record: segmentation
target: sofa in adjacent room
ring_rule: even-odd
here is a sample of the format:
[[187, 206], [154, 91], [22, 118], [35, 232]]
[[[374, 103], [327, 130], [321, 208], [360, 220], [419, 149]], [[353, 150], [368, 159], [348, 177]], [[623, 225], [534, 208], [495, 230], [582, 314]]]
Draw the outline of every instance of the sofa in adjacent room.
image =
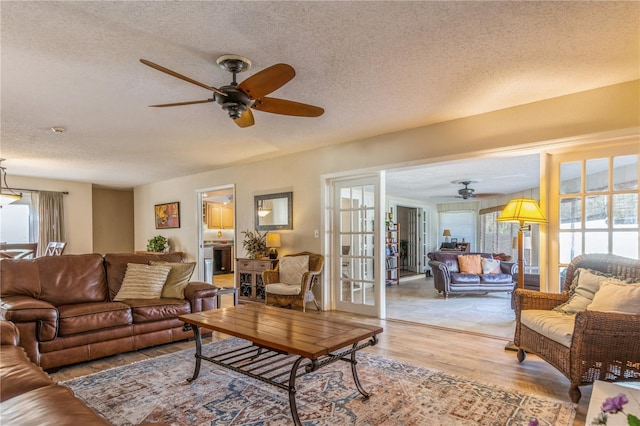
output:
[[0, 261], [0, 319], [12, 321], [20, 332], [20, 344], [33, 362], [44, 369], [48, 369], [86, 361], [142, 348], [186, 339], [193, 336], [178, 319], [179, 315], [216, 308], [217, 288], [207, 283], [189, 281], [195, 263], [185, 263], [181, 252], [156, 254], [149, 253], [129, 254], [84, 254], [40, 257], [35, 259], [4, 259]]
[[437, 251], [428, 253], [429, 260], [428, 264], [433, 274], [435, 287], [439, 293], [443, 293], [445, 299], [452, 293], [512, 292], [516, 284], [513, 279], [513, 275], [517, 273], [517, 264], [494, 259], [491, 253], [466, 253], [447, 251]]

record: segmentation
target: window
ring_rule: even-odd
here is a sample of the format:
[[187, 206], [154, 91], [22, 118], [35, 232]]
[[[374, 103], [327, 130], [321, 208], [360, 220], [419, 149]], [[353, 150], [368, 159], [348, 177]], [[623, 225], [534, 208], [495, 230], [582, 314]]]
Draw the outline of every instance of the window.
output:
[[518, 230], [518, 225], [513, 223], [505, 222], [497, 222], [497, 219], [501, 212], [504, 206], [500, 206], [491, 208], [480, 210], [480, 251], [487, 253], [504, 253], [510, 255], [515, 253], [513, 246], [514, 237], [517, 238]]
[[456, 238], [458, 243], [463, 241], [470, 243], [470, 251], [475, 251], [476, 219], [476, 212], [472, 210], [464, 210], [462, 211], [446, 211], [440, 212], [439, 218], [440, 220], [440, 238], [445, 238], [441, 236], [443, 229], [449, 229], [451, 232], [451, 238]]
[[23, 198], [13, 203], [3, 205], [0, 209], [0, 241], [10, 243], [25, 243], [37, 241], [35, 215], [32, 214], [31, 198], [29, 193], [23, 193]]

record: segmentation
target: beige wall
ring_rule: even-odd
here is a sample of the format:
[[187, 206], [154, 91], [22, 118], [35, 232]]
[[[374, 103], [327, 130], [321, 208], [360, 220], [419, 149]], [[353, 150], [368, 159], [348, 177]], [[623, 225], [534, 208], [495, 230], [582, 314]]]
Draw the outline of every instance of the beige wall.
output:
[[93, 187], [92, 191], [93, 241], [93, 251], [100, 254], [130, 252], [134, 251], [134, 225], [133, 190], [119, 190]]
[[[198, 189], [230, 184], [236, 184], [236, 204], [237, 236], [243, 230], [253, 229], [253, 195], [272, 192], [293, 191], [293, 231], [282, 231], [282, 254], [304, 250], [321, 251], [321, 240], [314, 238], [313, 231], [321, 227], [321, 201], [323, 186], [323, 176], [354, 170], [376, 169], [386, 166], [432, 162], [484, 154], [518, 148], [532, 148], [543, 149], [554, 141], [589, 140], [585, 135], [614, 132], [637, 133], [640, 126], [639, 81], [621, 84], [471, 117], [375, 137], [288, 156], [140, 186], [134, 189], [135, 221], [135, 249], [142, 250], [151, 236], [161, 234], [171, 239], [172, 248], [186, 252], [191, 259], [197, 259], [197, 239], [200, 216], [196, 193]], [[181, 201], [181, 228], [158, 232], [154, 227], [152, 210], [155, 203]], [[239, 246], [237, 256], [245, 255]], [[242, 143], [240, 129], [237, 143]]]
[[92, 194], [92, 185], [90, 184], [56, 180], [32, 178], [10, 175], [10, 181], [9, 183], [11, 187], [37, 190], [54, 191], [67, 191], [70, 193], [64, 196], [65, 230], [65, 240], [67, 243], [64, 254], [71, 254], [88, 253], [92, 252], [93, 246]]

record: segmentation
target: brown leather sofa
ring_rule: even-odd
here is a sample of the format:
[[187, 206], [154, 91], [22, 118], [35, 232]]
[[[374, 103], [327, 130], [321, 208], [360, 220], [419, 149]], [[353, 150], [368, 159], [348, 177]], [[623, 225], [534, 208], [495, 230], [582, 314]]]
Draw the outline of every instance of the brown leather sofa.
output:
[[216, 308], [217, 287], [201, 282], [190, 282], [184, 291], [185, 299], [135, 299], [120, 301], [112, 301], [122, 284], [128, 263], [147, 264], [151, 261], [183, 262], [183, 253], [142, 254], [90, 254], [51, 256], [32, 259], [4, 259], [0, 261], [0, 318], [14, 322], [20, 333], [20, 344], [33, 362], [44, 370], [189, 338], [192, 334], [177, 317], [183, 314]]
[[429, 260], [428, 264], [431, 268], [434, 278], [434, 285], [438, 292], [443, 293], [445, 299], [452, 293], [475, 293], [498, 292], [512, 292], [515, 287], [515, 283], [512, 276], [517, 273], [517, 264], [509, 262], [500, 261], [500, 273], [492, 274], [468, 274], [460, 273], [458, 262], [458, 255], [479, 255], [484, 258], [490, 259], [494, 258], [491, 253], [467, 253], [447, 251], [438, 251], [428, 253]]
[[106, 425], [110, 425], [81, 401], [75, 397], [69, 389], [63, 386], [56, 385], [41, 368], [30, 362], [23, 348], [19, 346], [19, 333], [14, 324], [8, 321], [0, 321], [0, 418], [3, 426], [14, 425]]

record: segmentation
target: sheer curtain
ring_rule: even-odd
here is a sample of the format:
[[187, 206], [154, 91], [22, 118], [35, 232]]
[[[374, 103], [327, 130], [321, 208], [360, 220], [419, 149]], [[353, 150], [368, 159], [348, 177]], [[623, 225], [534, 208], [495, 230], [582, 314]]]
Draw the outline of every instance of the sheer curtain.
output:
[[63, 196], [63, 192], [40, 191], [32, 195], [34, 206], [34, 211], [37, 212], [38, 228], [38, 256], [42, 255], [46, 249], [47, 244], [51, 241], [61, 242], [65, 241], [64, 219]]

